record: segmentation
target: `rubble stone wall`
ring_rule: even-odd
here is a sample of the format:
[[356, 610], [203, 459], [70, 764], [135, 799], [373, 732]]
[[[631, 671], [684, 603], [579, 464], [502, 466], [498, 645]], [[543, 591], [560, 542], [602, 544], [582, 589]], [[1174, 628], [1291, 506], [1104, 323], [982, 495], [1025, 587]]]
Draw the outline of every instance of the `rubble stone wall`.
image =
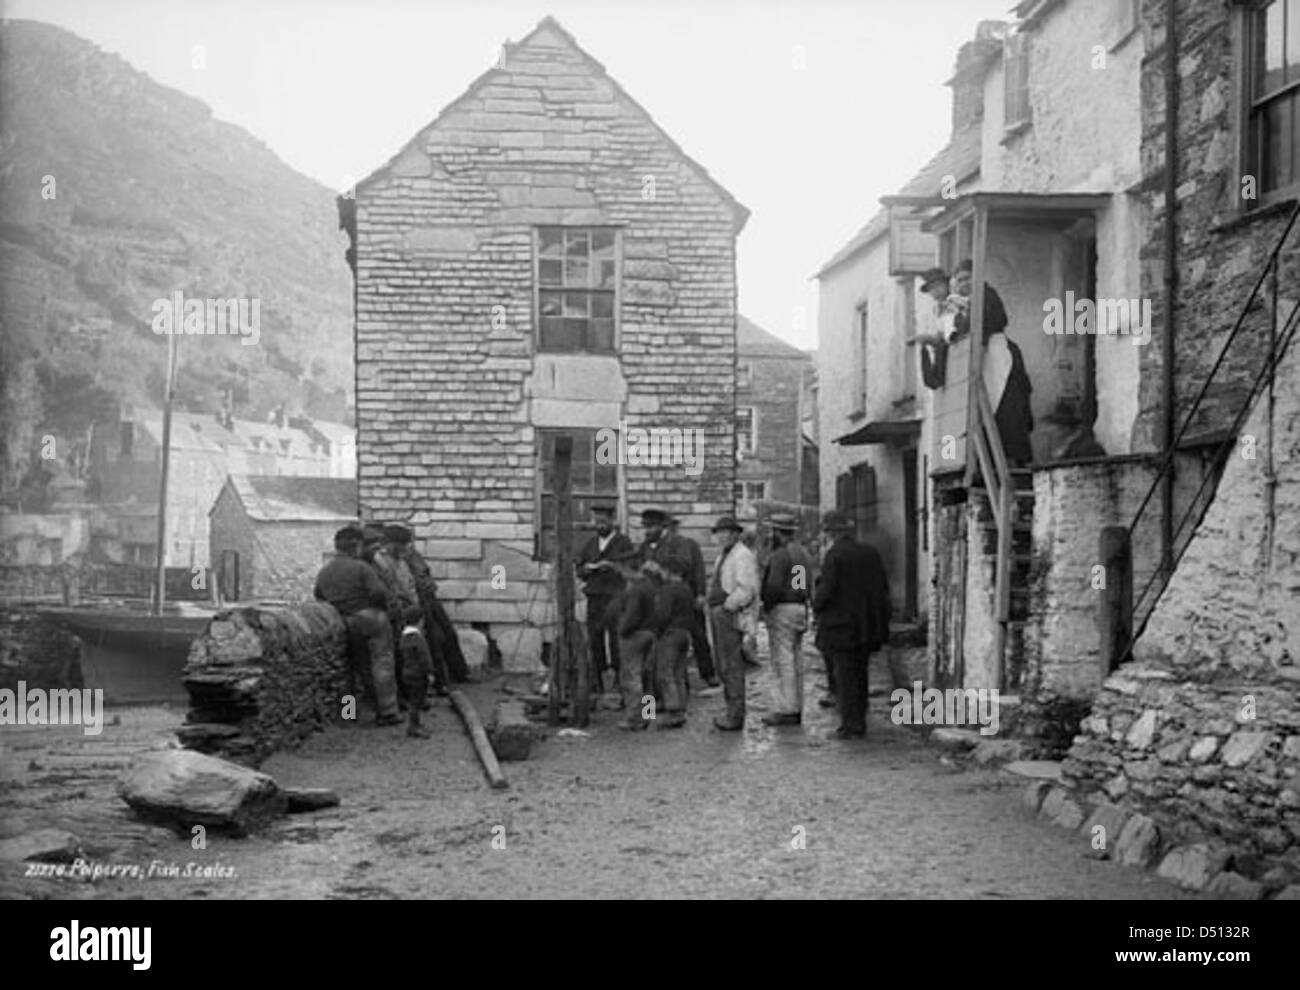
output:
[[[1105, 789], [1113, 798], [1131, 801], [1175, 834], [1215, 836], [1259, 856], [1279, 856], [1300, 869], [1300, 548], [1300, 346], [1293, 346], [1278, 375], [1271, 446], [1267, 397], [1259, 399], [1242, 435], [1260, 439], [1255, 458], [1233, 455], [1219, 485], [1216, 497], [1135, 649], [1134, 659], [1106, 681], [1065, 762], [1065, 773], [1087, 787]], [[1271, 484], [1266, 467], [1270, 445], [1276, 484]]]
[[184, 678], [191, 701], [186, 724], [179, 733], [185, 746], [256, 766], [275, 750], [290, 748], [314, 731], [344, 716], [344, 700], [350, 691], [344, 622], [332, 607], [314, 602], [277, 610], [252, 607], [219, 612], [192, 644]]

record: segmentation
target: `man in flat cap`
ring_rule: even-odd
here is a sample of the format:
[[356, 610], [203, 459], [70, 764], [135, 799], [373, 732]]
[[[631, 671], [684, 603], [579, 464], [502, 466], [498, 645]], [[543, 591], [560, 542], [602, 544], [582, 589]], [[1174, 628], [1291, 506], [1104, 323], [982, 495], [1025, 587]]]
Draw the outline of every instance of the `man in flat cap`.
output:
[[717, 665], [722, 682], [726, 704], [726, 715], [714, 720], [714, 726], [723, 731], [736, 731], [743, 728], [746, 711], [745, 682], [746, 662], [742, 654], [742, 639], [756, 629], [758, 608], [760, 603], [760, 574], [754, 553], [738, 539], [744, 530], [733, 516], [723, 516], [718, 519], [711, 531], [719, 551], [714, 566], [712, 580], [707, 597]]
[[619, 658], [618, 636], [611, 637], [608, 648], [606, 644], [606, 614], [611, 602], [624, 588], [624, 577], [613, 560], [623, 557], [634, 549], [630, 540], [615, 527], [615, 506], [598, 504], [591, 509], [595, 522], [595, 533], [582, 545], [574, 561], [578, 578], [583, 581], [583, 591], [586, 598], [586, 619], [594, 687], [602, 693], [606, 688], [606, 670], [613, 672], [608, 679], [610, 690], [618, 687]]
[[[936, 332], [916, 334], [916, 339], [920, 349], [922, 380], [927, 387], [933, 389], [941, 388], [945, 383], [948, 340], [943, 328]], [[934, 267], [929, 269], [921, 276], [920, 291], [931, 296], [934, 302], [934, 316], [941, 328], [945, 327], [950, 333], [953, 328], [951, 321], [956, 311], [956, 301], [950, 301], [950, 279], [942, 268]]]
[[868, 666], [871, 653], [889, 642], [890, 601], [887, 575], [878, 551], [855, 538], [853, 524], [843, 512], [831, 511], [824, 517], [823, 528], [834, 541], [825, 556], [813, 600], [813, 607], [818, 623], [818, 644], [833, 663], [841, 724], [836, 734], [842, 739], [865, 737], [868, 699]]
[[390, 725], [400, 723], [394, 665], [393, 638], [388, 615], [389, 591], [372, 566], [360, 557], [366, 534], [360, 527], [351, 526], [340, 529], [334, 536], [335, 554], [319, 572], [314, 591], [315, 598], [332, 605], [341, 615], [348, 630], [350, 651], [354, 661], [363, 643], [368, 647], [371, 677], [377, 708], [377, 725]]
[[398, 647], [397, 680], [404, 690], [408, 713], [408, 735], [419, 738], [429, 736], [420, 723], [420, 713], [428, 704], [427, 693], [434, 664], [424, 631], [424, 608], [421, 602], [415, 576], [404, 558], [404, 549], [409, 546], [412, 534], [408, 528], [399, 524], [384, 526], [382, 543], [376, 548], [372, 558], [375, 568], [388, 587], [390, 595], [395, 601], [390, 614]]
[[802, 709], [802, 682], [801, 643], [809, 621], [807, 616], [811, 563], [806, 553], [793, 538], [799, 527], [799, 521], [791, 514], [777, 514], [769, 518], [772, 551], [768, 559], [762, 582], [762, 599], [765, 623], [768, 630], [775, 690], [772, 712], [763, 718], [764, 723], [772, 726], [800, 724]]

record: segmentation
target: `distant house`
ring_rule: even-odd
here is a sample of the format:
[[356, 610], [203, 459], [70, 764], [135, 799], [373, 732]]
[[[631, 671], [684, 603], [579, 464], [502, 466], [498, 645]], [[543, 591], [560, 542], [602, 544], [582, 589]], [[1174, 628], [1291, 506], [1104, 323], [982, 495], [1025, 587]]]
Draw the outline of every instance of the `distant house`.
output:
[[781, 503], [784, 509], [818, 505], [815, 497], [810, 504], [805, 498], [807, 471], [817, 468], [817, 445], [804, 433], [804, 426], [812, 396], [813, 356], [792, 346], [743, 316], [738, 320], [736, 390], [736, 438], [737, 460], [735, 487], [736, 510], [742, 518], [753, 514], [758, 503]]
[[[174, 412], [171, 425], [165, 561], [169, 566], [209, 566], [208, 513], [228, 474], [355, 477], [355, 447], [352, 427], [294, 419], [291, 426], [237, 419], [229, 415]], [[91, 555], [96, 560], [147, 564], [156, 562], [156, 517], [162, 458], [162, 411], [155, 409], [137, 411], [124, 405], [116, 421], [95, 424], [88, 471], [90, 496], [102, 507], [91, 538]]]
[[[358, 467], [361, 503], [368, 517], [410, 519], [456, 621], [487, 624], [509, 664], [536, 663], [553, 626], [549, 563], [555, 544], [554, 450], [560, 436], [574, 441], [572, 479], [578, 531], [590, 524], [593, 504], [615, 505], [624, 527], [647, 506], [659, 506], [681, 518], [683, 532], [703, 540], [717, 515], [732, 511], [735, 474], [736, 238], [749, 213], [691, 157], [549, 16], [515, 45], [390, 160], [339, 201], [341, 223], [351, 237], [356, 288]], [[669, 448], [648, 462], [630, 446], [638, 430], [665, 431]]]
[[209, 537], [214, 575], [221, 598], [226, 601], [247, 601], [253, 599], [299, 600], [312, 598], [315, 577], [325, 554], [332, 551], [334, 531], [359, 517], [355, 479], [314, 477], [229, 475], [209, 513]]

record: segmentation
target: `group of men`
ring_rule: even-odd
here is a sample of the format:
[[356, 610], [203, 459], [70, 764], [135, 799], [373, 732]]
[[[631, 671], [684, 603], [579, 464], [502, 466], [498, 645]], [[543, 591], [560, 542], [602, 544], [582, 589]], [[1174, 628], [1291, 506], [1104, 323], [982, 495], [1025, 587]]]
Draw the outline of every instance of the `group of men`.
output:
[[870, 654], [887, 643], [890, 605], [887, 576], [877, 550], [854, 539], [852, 523], [841, 513], [828, 513], [822, 528], [832, 542], [815, 583], [813, 562], [794, 538], [800, 526], [794, 516], [780, 515], [770, 518], [771, 551], [761, 572], [756, 555], [742, 539], [743, 527], [733, 516], [720, 517], [710, 531], [718, 552], [709, 575], [698, 543], [676, 533], [676, 520], [660, 509], [647, 509], [640, 515], [644, 537], [639, 547], [615, 528], [613, 507], [596, 509], [596, 532], [581, 548], [574, 563], [587, 596], [587, 623], [595, 690], [618, 684], [626, 730], [646, 729], [652, 716], [661, 728], [676, 728], [684, 724], [688, 694], [687, 657], [693, 651], [701, 678], [709, 688], [722, 687], [726, 711], [713, 722], [719, 731], [740, 731], [746, 717], [746, 674], [758, 665], [757, 633], [760, 620], [767, 627], [774, 685], [773, 709], [762, 721], [773, 726], [800, 724], [803, 706], [801, 648], [811, 609], [817, 615], [817, 645], [824, 657], [832, 696], [822, 704], [839, 706], [841, 738], [860, 738], [866, 733], [867, 669]]
[[335, 553], [318, 574], [314, 597], [333, 606], [343, 618], [348, 632], [348, 651], [354, 679], [375, 699], [377, 725], [400, 724], [402, 707], [407, 711], [407, 735], [427, 738], [428, 732], [421, 724], [420, 713], [432, 707], [428, 690], [445, 696], [450, 682], [464, 682], [469, 674], [453, 625], [437, 597], [437, 587], [426, 561], [413, 545], [411, 529], [400, 524], [372, 525], [342, 527], [334, 536]]

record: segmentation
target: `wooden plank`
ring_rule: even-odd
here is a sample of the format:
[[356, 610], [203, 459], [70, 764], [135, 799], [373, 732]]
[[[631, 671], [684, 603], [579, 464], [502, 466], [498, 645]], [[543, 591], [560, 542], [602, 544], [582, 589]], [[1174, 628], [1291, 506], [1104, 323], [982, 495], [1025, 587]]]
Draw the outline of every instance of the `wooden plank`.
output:
[[[967, 401], [966, 408], [969, 433], [979, 428], [979, 409], [976, 388], [980, 384], [983, 354], [983, 316], [986, 242], [987, 238], [987, 215], [984, 206], [976, 206], [972, 244], [972, 285], [969, 315], [970, 332], [966, 341], [969, 355]], [[965, 480], [968, 487], [971, 483], [974, 475], [975, 463], [967, 458]]]
[[555, 597], [557, 609], [557, 628], [556, 651], [559, 656], [563, 675], [562, 680], [570, 706], [571, 720], [581, 728], [589, 724], [590, 685], [589, 668], [574, 615], [575, 590], [572, 546], [573, 538], [573, 503], [571, 490], [572, 436], [557, 436], [554, 480], [557, 518], [556, 533]]
[[460, 689], [452, 689], [449, 694], [451, 703], [460, 715], [470, 736], [476, 752], [493, 788], [508, 788], [508, 781], [501, 769], [482, 722], [474, 706]]

